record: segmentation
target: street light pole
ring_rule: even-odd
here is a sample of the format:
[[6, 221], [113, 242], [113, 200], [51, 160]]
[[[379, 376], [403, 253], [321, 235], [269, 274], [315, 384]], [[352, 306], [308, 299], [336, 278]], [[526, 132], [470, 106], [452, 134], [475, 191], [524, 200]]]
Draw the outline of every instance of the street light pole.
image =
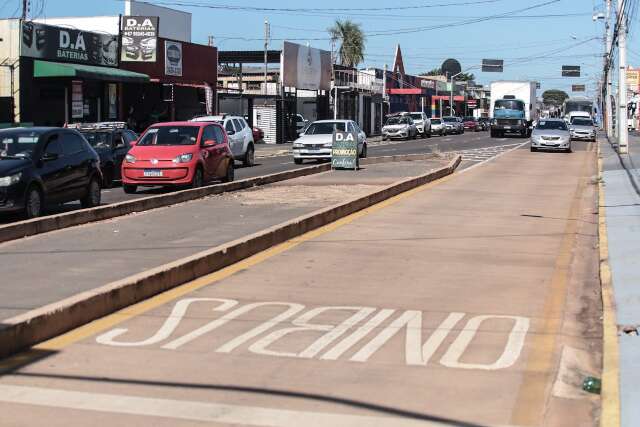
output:
[[606, 124], [606, 133], [608, 138], [613, 138], [613, 115], [611, 98], [612, 94], [612, 82], [611, 75], [608, 64], [609, 64], [609, 54], [611, 51], [612, 46], [611, 21], [611, 0], [607, 0], [606, 19], [606, 38], [605, 36], [606, 44], [606, 51], [607, 53], [605, 57], [606, 64], [605, 65], [605, 103], [607, 123]]
[[627, 107], [627, 94], [626, 71], [627, 64], [626, 51], [626, 42], [627, 32], [626, 17], [624, 14], [624, 0], [618, 0], [618, 20], [619, 24], [618, 35], [619, 65], [619, 98], [618, 102], [619, 106], [618, 121], [618, 152], [625, 155], [628, 151]]
[[463, 73], [462, 71], [460, 72], [455, 74], [451, 76], [450, 98], [450, 113], [452, 117], [453, 115], [453, 103], [454, 97], [453, 93], [454, 87], [454, 80], [457, 76], [462, 74]]

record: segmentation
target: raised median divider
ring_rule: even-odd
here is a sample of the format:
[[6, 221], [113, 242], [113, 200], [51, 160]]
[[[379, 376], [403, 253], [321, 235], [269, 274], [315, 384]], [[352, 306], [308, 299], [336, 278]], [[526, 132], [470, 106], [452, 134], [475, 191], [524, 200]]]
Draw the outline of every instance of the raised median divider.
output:
[[[2, 321], [0, 328], [0, 358], [12, 354], [99, 318], [195, 279], [214, 272], [284, 242], [412, 189], [452, 174], [460, 163], [462, 157], [456, 156], [446, 166], [415, 177], [407, 178], [361, 197], [307, 214], [253, 234], [123, 279]], [[392, 158], [368, 158], [366, 164], [390, 162]], [[412, 155], [409, 160], [427, 159], [429, 155]], [[329, 163], [320, 166], [328, 169]]]
[[[84, 209], [22, 221], [0, 226], [0, 243], [80, 225], [109, 219], [130, 214], [177, 204], [227, 192], [237, 191], [328, 171], [332, 168], [329, 162], [308, 167], [245, 179], [223, 184], [216, 184], [194, 189], [189, 189], [110, 204], [88, 209]], [[426, 160], [435, 156], [432, 154], [411, 154], [394, 156], [376, 157], [362, 160], [360, 164], [374, 164], [398, 161], [407, 161]]]

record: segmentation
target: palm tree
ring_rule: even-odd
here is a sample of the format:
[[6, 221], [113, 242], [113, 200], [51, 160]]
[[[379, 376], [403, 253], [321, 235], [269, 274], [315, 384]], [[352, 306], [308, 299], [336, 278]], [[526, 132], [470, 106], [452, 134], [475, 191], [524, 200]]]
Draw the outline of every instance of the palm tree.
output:
[[353, 22], [349, 20], [342, 21], [337, 19], [334, 26], [328, 29], [332, 42], [340, 41], [341, 45], [338, 51], [340, 59], [340, 64], [349, 67], [355, 67], [364, 60], [365, 44], [366, 38], [359, 24]]

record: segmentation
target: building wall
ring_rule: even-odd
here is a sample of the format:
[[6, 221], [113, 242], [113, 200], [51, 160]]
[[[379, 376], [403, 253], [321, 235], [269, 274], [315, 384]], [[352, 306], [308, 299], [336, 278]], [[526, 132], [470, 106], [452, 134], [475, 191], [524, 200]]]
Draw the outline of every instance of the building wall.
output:
[[0, 97], [14, 97], [14, 112], [16, 120], [20, 121], [20, 104], [19, 100], [20, 86], [19, 70], [20, 38], [20, 20], [16, 19], [0, 20], [0, 39], [3, 39], [0, 43], [0, 63], [7, 65], [14, 64], [13, 81], [14, 94], [11, 94], [12, 73], [10, 66], [4, 66], [0, 67]]

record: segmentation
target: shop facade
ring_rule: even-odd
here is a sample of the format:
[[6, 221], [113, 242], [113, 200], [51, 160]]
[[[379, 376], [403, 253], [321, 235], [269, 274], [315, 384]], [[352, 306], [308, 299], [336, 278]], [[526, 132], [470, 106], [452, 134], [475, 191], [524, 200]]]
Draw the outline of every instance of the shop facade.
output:
[[6, 58], [11, 58], [14, 65], [10, 76], [14, 106], [13, 121], [48, 126], [61, 126], [67, 123], [125, 119], [122, 106], [123, 85], [127, 83], [143, 83], [149, 80], [145, 74], [118, 69], [118, 40], [116, 36], [73, 29], [20, 20], [1, 20], [0, 24], [3, 41], [0, 45]]

